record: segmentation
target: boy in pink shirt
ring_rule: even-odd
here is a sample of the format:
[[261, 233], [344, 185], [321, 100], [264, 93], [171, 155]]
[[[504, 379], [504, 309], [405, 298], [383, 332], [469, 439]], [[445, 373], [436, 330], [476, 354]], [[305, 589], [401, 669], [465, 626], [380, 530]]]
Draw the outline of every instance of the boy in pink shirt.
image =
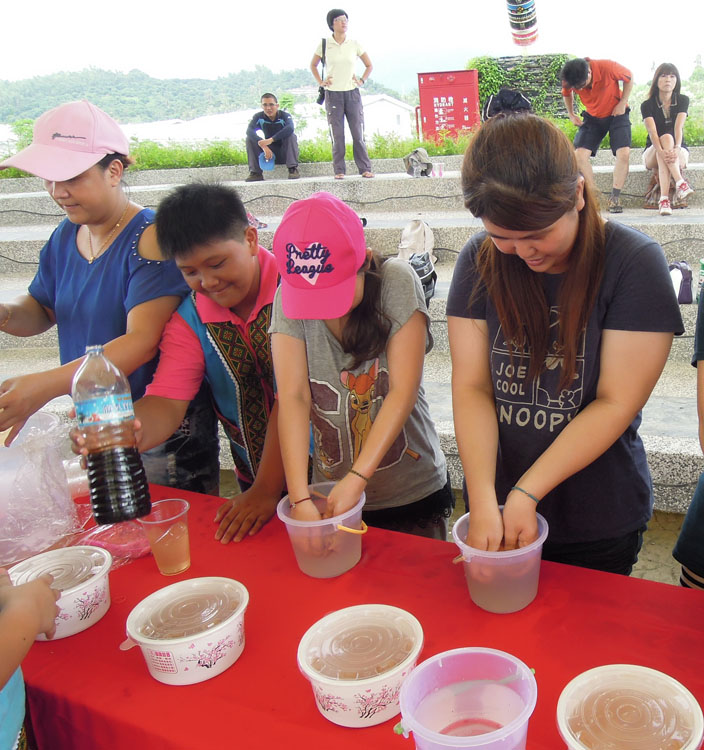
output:
[[140, 451], [160, 443], [180, 422], [205, 377], [213, 393], [213, 405], [229, 439], [241, 493], [221, 506], [214, 519], [219, 525], [214, 537], [224, 543], [254, 534], [272, 517], [285, 484], [277, 430], [277, 410], [269, 334], [272, 304], [279, 279], [273, 254], [258, 245], [257, 230], [249, 224], [243, 204], [235, 191], [222, 185], [192, 184], [179, 187], [162, 200], [157, 212], [157, 237], [164, 256], [175, 261], [191, 290], [166, 325], [161, 339], [159, 365], [144, 397], [135, 403], [135, 413], [141, 424]]

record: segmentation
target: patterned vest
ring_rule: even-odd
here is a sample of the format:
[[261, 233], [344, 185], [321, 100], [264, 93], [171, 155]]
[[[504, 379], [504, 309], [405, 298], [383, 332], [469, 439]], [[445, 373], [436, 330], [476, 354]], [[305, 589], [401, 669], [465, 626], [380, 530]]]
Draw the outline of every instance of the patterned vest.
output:
[[199, 338], [205, 358], [205, 375], [213, 393], [214, 407], [230, 441], [232, 454], [239, 478], [249, 483], [253, 482], [261, 460], [269, 417], [274, 401], [274, 381], [269, 332], [273, 304], [263, 306], [256, 318], [246, 325], [244, 332], [231, 322], [203, 323], [197, 313], [194, 291], [178, 307], [178, 312]]

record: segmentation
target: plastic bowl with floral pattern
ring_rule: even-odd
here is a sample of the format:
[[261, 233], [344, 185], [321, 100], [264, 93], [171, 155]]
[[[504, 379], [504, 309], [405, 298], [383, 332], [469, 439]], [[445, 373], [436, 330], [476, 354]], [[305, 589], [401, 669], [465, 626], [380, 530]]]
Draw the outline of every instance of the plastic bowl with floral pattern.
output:
[[150, 674], [155, 679], [168, 685], [187, 685], [204, 681], [223, 673], [239, 658], [245, 646], [244, 617], [250, 597], [245, 586], [236, 580], [224, 577], [204, 577], [185, 580], [160, 589], [144, 599], [132, 610], [127, 619], [126, 627], [128, 639], [120, 646], [124, 651], [135, 645], [140, 646]]
[[[57, 602], [60, 611], [56, 619], [56, 632], [54, 639], [64, 638], [83, 631], [100, 620], [110, 608], [109, 573], [113, 556], [106, 550], [96, 546], [82, 545], [51, 550], [34, 556], [15, 565], [8, 571], [11, 579], [16, 586], [26, 583], [48, 573], [54, 577], [52, 588], [60, 591], [61, 595]], [[48, 640], [41, 633], [35, 640]]]
[[383, 604], [368, 604], [350, 607], [331, 613], [314, 624], [304, 635], [299, 644], [297, 659], [300, 670], [311, 683], [316, 703], [321, 714], [332, 722], [345, 727], [360, 728], [376, 725], [395, 717], [400, 712], [399, 694], [402, 683], [416, 664], [423, 645], [423, 631], [417, 619], [403, 609]]

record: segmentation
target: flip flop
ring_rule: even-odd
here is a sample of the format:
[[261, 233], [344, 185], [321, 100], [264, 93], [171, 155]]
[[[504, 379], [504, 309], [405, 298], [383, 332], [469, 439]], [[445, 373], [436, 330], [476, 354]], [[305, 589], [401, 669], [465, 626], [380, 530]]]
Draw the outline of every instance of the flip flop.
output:
[[341, 173], [339, 174], [335, 174], [333, 179], [340, 180], [344, 179], [345, 175]]
[[364, 178], [374, 178], [375, 175], [371, 172], [365, 172], [360, 175]]

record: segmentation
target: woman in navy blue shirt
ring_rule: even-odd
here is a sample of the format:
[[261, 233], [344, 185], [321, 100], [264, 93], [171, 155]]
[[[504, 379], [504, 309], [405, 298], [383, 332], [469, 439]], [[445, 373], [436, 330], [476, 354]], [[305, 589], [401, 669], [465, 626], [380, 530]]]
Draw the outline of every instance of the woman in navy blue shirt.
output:
[[[42, 115], [35, 123], [32, 145], [1, 163], [0, 167], [14, 166], [44, 179], [45, 188], [66, 215], [41, 252], [38, 271], [27, 293], [11, 302], [0, 303], [0, 331], [18, 336], [33, 336], [58, 325], [61, 367], [11, 378], [0, 384], [0, 431], [9, 430], [4, 444], [9, 445], [21, 429], [28, 417], [54, 398], [70, 393], [71, 383], [87, 345], [104, 344], [106, 355], [129, 376], [134, 400], [142, 396], [155, 368], [162, 329], [188, 289], [174, 262], [163, 261], [156, 239], [153, 211], [135, 204], [123, 190], [122, 177], [130, 162], [128, 141], [117, 123], [93, 104], [84, 101], [67, 103]], [[205, 492], [217, 492], [218, 468], [214, 415], [204, 396], [202, 409], [191, 415], [188, 433], [176, 434], [144, 459], [150, 481]], [[197, 446], [197, 457], [185, 444]]]

